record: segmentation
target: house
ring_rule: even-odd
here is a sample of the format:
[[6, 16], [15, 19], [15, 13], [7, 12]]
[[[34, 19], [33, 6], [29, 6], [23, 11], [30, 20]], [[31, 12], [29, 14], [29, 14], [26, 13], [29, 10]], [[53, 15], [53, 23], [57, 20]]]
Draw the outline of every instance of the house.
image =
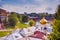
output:
[[6, 10], [2, 9], [0, 9], [0, 21], [3, 21], [5, 18], [6, 20], [7, 14]]
[[4, 27], [3, 21], [6, 20], [6, 22], [8, 17], [7, 16], [7, 11], [3, 9], [0, 9], [0, 29], [3, 29]]

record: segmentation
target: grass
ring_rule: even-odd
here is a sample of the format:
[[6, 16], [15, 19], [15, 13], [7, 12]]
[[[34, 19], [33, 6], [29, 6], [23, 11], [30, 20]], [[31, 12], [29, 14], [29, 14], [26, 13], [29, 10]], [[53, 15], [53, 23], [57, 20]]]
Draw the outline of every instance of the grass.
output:
[[29, 27], [29, 25], [24, 23], [18, 22], [17, 23], [15, 26], [10, 26], [8, 25], [4, 28], [8, 29], [12, 29], [19, 28], [21, 29], [24, 28]]
[[11, 31], [0, 31], [0, 37], [6, 36], [7, 35], [11, 33]]
[[22, 23], [17, 23], [16, 28], [22, 28], [20, 29], [27, 27], [29, 27], [29, 25]]
[[[18, 28], [23, 29], [21, 28], [29, 27], [29, 25], [22, 23], [21, 24], [20, 22], [16, 24], [15, 28], [10, 28], [8, 25], [7, 28], [8, 26], [7, 30], [12, 29]], [[6, 36], [7, 35], [11, 33], [11, 31], [0, 31], [0, 37]]]

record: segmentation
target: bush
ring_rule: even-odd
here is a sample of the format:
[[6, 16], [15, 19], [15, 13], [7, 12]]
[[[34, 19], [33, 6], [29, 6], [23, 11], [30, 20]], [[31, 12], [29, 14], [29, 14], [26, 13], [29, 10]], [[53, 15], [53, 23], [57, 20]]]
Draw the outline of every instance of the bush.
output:
[[30, 26], [34, 26], [35, 24], [34, 20], [30, 20], [29, 23]]

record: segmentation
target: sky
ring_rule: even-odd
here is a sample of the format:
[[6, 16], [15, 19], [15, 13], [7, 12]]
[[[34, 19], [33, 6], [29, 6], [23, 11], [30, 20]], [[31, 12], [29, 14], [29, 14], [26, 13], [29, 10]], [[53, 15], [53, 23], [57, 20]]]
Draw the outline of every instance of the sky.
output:
[[60, 0], [0, 0], [0, 8], [4, 9], [10, 12], [14, 11], [12, 12], [24, 13], [25, 12], [30, 13], [34, 12], [38, 13], [47, 12], [51, 14], [55, 13], [58, 5], [60, 4]]

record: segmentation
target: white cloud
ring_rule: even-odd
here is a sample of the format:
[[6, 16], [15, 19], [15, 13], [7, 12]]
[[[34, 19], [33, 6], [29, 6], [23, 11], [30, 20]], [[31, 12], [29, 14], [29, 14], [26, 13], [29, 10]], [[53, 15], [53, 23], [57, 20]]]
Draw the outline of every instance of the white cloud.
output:
[[29, 13], [34, 12], [38, 13], [43, 12], [47, 12], [52, 13], [56, 10], [54, 9], [56, 8], [52, 7], [51, 8], [55, 10], [52, 10], [48, 11], [47, 8], [51, 7], [50, 6], [45, 4], [40, 6], [34, 5], [29, 5], [19, 6], [7, 4], [3, 4], [5, 5], [2, 5], [2, 8], [7, 10], [8, 11], [12, 12], [10, 11], [12, 11], [20, 13], [28, 12]]
[[[35, 3], [31, 3], [31, 2], [27, 3], [27, 4], [19, 5], [19, 6], [17, 6], [18, 4], [14, 5], [13, 4], [4, 4], [2, 6], [3, 9], [6, 9], [6, 10], [11, 12], [11, 11], [19, 12], [19, 13], [23, 13], [23, 12], [29, 12], [30, 14], [31, 12], [49, 12], [49, 13], [54, 13], [55, 12], [55, 10], [58, 4], [60, 4], [60, 0], [33, 0], [34, 1], [30, 0], [30, 1], [35, 2]], [[23, 3], [27, 2], [27, 0], [22, 0]], [[48, 9], [51, 8], [51, 10]], [[1, 2], [2, 0], [0, 0]], [[21, 0], [19, 0], [20, 2]], [[35, 4], [35, 3], [37, 3]], [[30, 3], [30, 4], [29, 3]], [[38, 4], [38, 5], [37, 5]]]
[[44, 4], [60, 4], [60, 0], [35, 0], [33, 1], [39, 3]]

